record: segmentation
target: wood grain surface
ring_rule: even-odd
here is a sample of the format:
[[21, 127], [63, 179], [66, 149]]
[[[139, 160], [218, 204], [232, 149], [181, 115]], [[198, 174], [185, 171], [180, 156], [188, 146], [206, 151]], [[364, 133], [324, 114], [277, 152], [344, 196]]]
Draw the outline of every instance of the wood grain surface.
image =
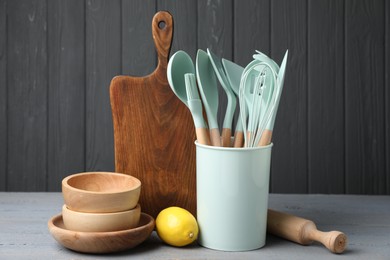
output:
[[[346, 25], [345, 37], [347, 46], [345, 56], [346, 60], [345, 81], [346, 134], [345, 138], [346, 152], [346, 192], [351, 193], [382, 193], [386, 189], [385, 149], [385, 142], [378, 140], [385, 140], [385, 125], [383, 120], [385, 111], [384, 59], [384, 14], [384, 1], [361, 1], [357, 2], [347, 0], [346, 5]], [[376, 174], [365, 174], [370, 171]]]
[[[110, 255], [82, 254], [64, 248], [54, 240], [47, 229], [47, 221], [60, 212], [63, 199], [61, 192], [52, 192], [46, 193], [0, 192], [0, 203], [1, 207], [0, 222], [0, 250], [2, 259], [54, 259], [58, 260], [81, 259], [85, 260], [108, 259], [151, 259], [155, 260], [178, 259], [223, 259], [227, 260], [248, 259], [286, 259], [291, 260], [314, 259], [346, 259], [350, 260], [363, 259], [388, 259], [390, 252], [388, 241], [390, 230], [390, 205], [389, 196], [326, 195], [270, 194], [269, 199], [269, 207], [278, 211], [312, 220], [316, 223], [319, 230], [328, 231], [336, 229], [342, 231], [347, 235], [350, 242], [342, 256], [333, 255], [318, 242], [308, 246], [303, 246], [281, 238], [268, 234], [266, 240], [266, 244], [262, 249], [234, 253], [208, 249], [200, 246], [196, 242], [184, 248], [178, 248], [167, 245], [158, 237], [156, 232], [152, 232], [151, 237], [140, 246], [122, 253]], [[68, 242], [75, 241], [73, 236]]]
[[48, 19], [50, 26], [48, 28], [48, 45], [51, 52], [48, 62], [50, 66], [48, 68], [49, 73], [48, 80], [49, 88], [48, 111], [48, 162], [48, 171], [47, 182], [49, 191], [56, 191], [60, 189], [62, 180], [65, 174], [80, 172], [85, 168], [85, 147], [84, 143], [85, 133], [85, 90], [82, 86], [85, 82], [85, 67], [84, 48], [85, 42], [84, 38], [85, 32], [85, 28], [79, 25], [84, 22], [84, 4], [80, 1], [76, 0], [66, 1], [56, 0], [48, 2]]
[[[173, 1], [157, 0], [157, 10], [163, 10], [167, 11], [171, 14], [174, 19], [175, 23], [174, 28], [174, 36], [172, 42], [171, 50], [171, 54], [173, 54], [179, 50], [185, 50], [190, 56], [195, 63], [196, 54], [199, 46], [198, 41], [200, 35], [199, 30], [202, 30], [199, 26], [200, 20], [204, 18], [204, 13], [200, 13], [197, 10], [198, 1], [188, 0]], [[200, 19], [199, 14], [201, 14], [201, 18]]]
[[6, 29], [6, 0], [0, 0], [0, 190], [5, 190], [7, 186], [6, 181], [7, 164], [6, 160], [7, 156], [7, 90], [6, 61], [7, 57], [6, 44], [7, 40]]
[[155, 53], [151, 51], [154, 47], [153, 41], [151, 40], [150, 29], [150, 20], [155, 13], [156, 5], [156, 1], [148, 0], [142, 1], [126, 0], [122, 0], [121, 16], [122, 22], [121, 26], [122, 28], [122, 75], [133, 75], [142, 76], [150, 74], [155, 69], [157, 61]]
[[385, 102], [385, 120], [386, 126], [385, 130], [386, 136], [385, 135], [386, 143], [385, 153], [386, 155], [386, 181], [387, 193], [390, 193], [390, 139], [389, 135], [390, 131], [390, 77], [390, 28], [390, 2], [385, 0], [385, 14], [386, 18], [385, 23], [388, 26], [385, 26], [385, 56], [386, 54], [385, 61], [385, 87]]
[[[344, 46], [343, 31], [343, 21], [344, 7], [342, 1], [333, 0], [329, 1], [309, 2], [308, 11], [309, 16], [308, 31], [308, 51], [311, 53], [308, 56], [308, 127], [308, 156], [309, 192], [315, 191], [322, 193], [344, 193], [345, 189], [345, 185], [343, 173], [344, 169], [344, 159], [345, 151], [343, 142], [344, 136], [344, 91], [343, 87], [344, 81], [344, 59], [343, 50]], [[326, 46], [322, 45], [326, 41]], [[330, 21], [325, 23], [321, 21]]]
[[[70, 174], [87, 170], [115, 171], [113, 127], [109, 95], [110, 80], [117, 75], [145, 76], [153, 72], [158, 62], [150, 32], [150, 21], [157, 10], [168, 10], [176, 21], [171, 53], [184, 49], [194, 61], [198, 48], [209, 48], [219, 55], [244, 66], [249, 62], [256, 48], [279, 63], [288, 47], [289, 53], [285, 84], [274, 129], [270, 192], [390, 194], [390, 25], [390, 5], [389, 1], [322, 0], [294, 1], [278, 0], [180, 1], [148, 0], [113, 0], [54, 1], [42, 0], [22, 1], [0, 0], [0, 190], [37, 191], [59, 190], [59, 180]], [[220, 87], [218, 122], [222, 128], [226, 98]]]
[[[158, 56], [158, 64], [156, 70], [146, 77], [117, 76], [111, 81], [110, 92], [114, 130], [115, 152], [115, 167], [117, 172], [129, 174], [140, 179], [142, 184], [140, 203], [143, 211], [155, 217], [164, 208], [175, 205], [183, 207], [195, 214], [196, 201], [195, 186], [196, 182], [195, 175], [195, 146], [193, 142], [195, 134], [191, 116], [187, 108], [174, 94], [168, 85], [166, 72], [173, 31], [173, 21], [171, 15], [166, 12], [159, 12], [154, 17], [152, 23], [152, 32]], [[160, 29], [161, 22], [166, 26]]]
[[[200, 32], [198, 38], [198, 48], [207, 51], [208, 48], [219, 57], [223, 57], [232, 61], [233, 51], [233, 21], [229, 15], [222, 15], [225, 13], [231, 14], [233, 12], [232, 8], [233, 8], [232, 0], [227, 0], [225, 1], [198, 1], [198, 13], [202, 13], [202, 19], [199, 19], [198, 24], [199, 22], [198, 31]], [[220, 127], [220, 133], [222, 133], [222, 129], [227, 103], [227, 97], [225, 92], [218, 80], [217, 79], [219, 104], [218, 105], [217, 120], [218, 124]]]
[[7, 2], [7, 24], [8, 28], [7, 65], [7, 92], [8, 96], [7, 134], [8, 138], [7, 157], [7, 190], [19, 190], [21, 186], [25, 191], [45, 190], [47, 177], [47, 153], [41, 151], [46, 151], [47, 145], [47, 96], [48, 92], [47, 69], [47, 44], [46, 23], [47, 5], [45, 0], [23, 2], [23, 4], [13, 1]]
[[279, 64], [280, 64], [287, 48], [293, 55], [288, 57], [288, 64], [286, 68], [283, 92], [280, 101], [277, 116], [275, 122], [273, 134], [273, 144], [274, 142], [272, 157], [273, 162], [271, 169], [271, 192], [281, 192], [281, 188], [285, 192], [308, 193], [308, 176], [307, 165], [308, 161], [307, 142], [307, 130], [308, 126], [307, 115], [307, 25], [307, 0], [288, 1], [290, 0], [281, 0], [279, 1], [271, 1], [271, 52], [270, 56]]
[[311, 244], [315, 241], [321, 243], [333, 253], [342, 253], [348, 245], [347, 236], [343, 233], [339, 231], [332, 231], [324, 232], [317, 229], [316, 225], [313, 221], [279, 211], [268, 209], [267, 218], [267, 232], [272, 234], [303, 245], [307, 245]]
[[115, 76], [121, 74], [121, 33], [121, 2], [117, 0], [107, 2], [103, 0], [92, 1], [88, 0], [86, 3], [86, 43], [87, 47], [86, 66], [86, 126], [86, 171], [95, 170], [114, 171], [114, 152], [113, 137], [112, 120], [109, 95], [109, 87], [111, 79]]
[[48, 225], [48, 229], [55, 240], [60, 244], [65, 247], [80, 253], [99, 254], [104, 254], [125, 251], [137, 246], [149, 237], [153, 230], [155, 225], [154, 219], [149, 215], [142, 213], [139, 224], [136, 228], [129, 229], [111, 232], [88, 232], [72, 231], [65, 228], [62, 215], [58, 215], [49, 220]]
[[234, 1], [234, 45], [234, 61], [241, 66], [246, 66], [253, 58], [254, 51], [258, 50], [269, 56], [271, 47], [269, 42], [271, 41], [269, 36], [271, 31], [270, 18], [270, 0], [259, 0], [255, 1], [251, 0], [243, 0], [239, 1]]

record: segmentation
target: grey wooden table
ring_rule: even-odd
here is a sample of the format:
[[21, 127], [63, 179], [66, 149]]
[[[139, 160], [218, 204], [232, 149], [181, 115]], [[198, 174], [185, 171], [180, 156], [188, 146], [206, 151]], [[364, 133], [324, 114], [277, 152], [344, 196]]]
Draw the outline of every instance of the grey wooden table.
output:
[[266, 246], [261, 249], [247, 252], [224, 252], [203, 248], [195, 244], [185, 248], [176, 248], [168, 246], [162, 243], [154, 232], [148, 240], [136, 248], [119, 254], [107, 255], [94, 255], [82, 254], [68, 250], [57, 243], [51, 236], [47, 228], [47, 222], [50, 217], [59, 213], [63, 202], [61, 193], [10, 193], [0, 192], [0, 259], [106, 259], [111, 257], [117, 259], [126, 259], [130, 258], [139, 259], [293, 259], [360, 259], [390, 259], [390, 196], [363, 196], [341, 195], [290, 195], [270, 194], [268, 207], [313, 220], [322, 231], [339, 230], [347, 234], [349, 241], [347, 250], [341, 255], [332, 254], [319, 244], [303, 246], [269, 235], [267, 237]]

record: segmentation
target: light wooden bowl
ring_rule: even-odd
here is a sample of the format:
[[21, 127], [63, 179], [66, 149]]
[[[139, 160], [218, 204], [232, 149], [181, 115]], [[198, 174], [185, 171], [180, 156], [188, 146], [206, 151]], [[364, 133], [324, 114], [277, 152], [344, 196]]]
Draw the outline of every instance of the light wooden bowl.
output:
[[153, 230], [155, 225], [155, 221], [149, 214], [141, 213], [140, 222], [136, 228], [126, 230], [111, 232], [78, 232], [69, 230], [65, 228], [61, 214], [50, 219], [48, 223], [48, 227], [51, 234], [57, 242], [67, 248], [78, 252], [87, 253], [112, 253], [127, 250], [135, 247], [140, 244], [148, 238]]
[[88, 213], [75, 211], [68, 209], [66, 205], [63, 205], [62, 212], [63, 219], [65, 227], [70, 230], [76, 231], [91, 232], [103, 232], [118, 231], [133, 228], [138, 225], [141, 213], [141, 208], [139, 204], [135, 208], [130, 210], [118, 212], [108, 213]]
[[140, 196], [141, 188], [141, 182], [136, 178], [129, 175], [109, 172], [86, 172], [68, 176], [62, 180], [62, 191], [65, 203], [69, 209], [76, 211], [83, 212], [103, 213], [124, 211], [134, 208], [137, 204]]

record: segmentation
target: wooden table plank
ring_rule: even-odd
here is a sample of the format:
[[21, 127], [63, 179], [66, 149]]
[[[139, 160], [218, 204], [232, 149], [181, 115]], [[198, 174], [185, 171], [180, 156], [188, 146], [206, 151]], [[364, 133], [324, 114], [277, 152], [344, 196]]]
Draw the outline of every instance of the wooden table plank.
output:
[[385, 0], [385, 14], [386, 12], [385, 22], [386, 26], [385, 27], [385, 56], [386, 54], [385, 61], [385, 83], [384, 81], [385, 89], [385, 128], [385, 138], [386, 142], [385, 146], [385, 150], [386, 158], [385, 156], [386, 164], [386, 194], [390, 194], [390, 86], [390, 29], [390, 2]]
[[[233, 19], [232, 0], [227, 1], [198, 1], [198, 14], [201, 14], [198, 19], [198, 48], [207, 51], [207, 47], [218, 56], [227, 59], [232, 60], [233, 52]], [[226, 112], [227, 100], [226, 92], [224, 90], [221, 86], [218, 79], [217, 80], [219, 101], [217, 119], [221, 134], [222, 134], [222, 130], [225, 112]]]
[[275, 122], [273, 135], [274, 145], [272, 149], [272, 161], [271, 188], [272, 192], [295, 193], [308, 193], [308, 181], [307, 160], [308, 156], [307, 147], [307, 77], [307, 1], [302, 0], [296, 1], [278, 0], [276, 1], [271, 1], [271, 12], [270, 57], [280, 64], [287, 49], [289, 50], [284, 85]]
[[[319, 229], [326, 231], [337, 229], [346, 233], [349, 239], [348, 249], [341, 255], [332, 254], [321, 245], [302, 246], [273, 236], [268, 235], [266, 245], [262, 249], [245, 252], [225, 252], [207, 249], [194, 244], [185, 248], [176, 248], [165, 245], [159, 239], [155, 233], [144, 243], [134, 249], [114, 255], [103, 255], [104, 260], [111, 257], [118, 259], [127, 259], [132, 256], [138, 259], [258, 259], [306, 259], [314, 256], [318, 259], [386, 259], [390, 254], [390, 196], [323, 195], [291, 195], [271, 194], [269, 198], [269, 207], [275, 209], [297, 215], [315, 221]], [[51, 236], [47, 228], [47, 222], [51, 216], [59, 213], [63, 202], [61, 193], [10, 193], [0, 192], [0, 258], [9, 259], [92, 259], [101, 258], [96, 255], [80, 254], [66, 249], [59, 245]]]
[[5, 0], [0, 0], [0, 190], [6, 190], [7, 164], [7, 74], [6, 66], [7, 54], [7, 50], [6, 46], [7, 40], [6, 19], [7, 5]]
[[[309, 192], [332, 194], [343, 194], [345, 186], [344, 179], [344, 74], [343, 68], [344, 64], [344, 46], [343, 35], [344, 3], [338, 0], [326, 1], [315, 1], [309, 1], [308, 10], [309, 18], [308, 27], [308, 156]], [[322, 44], [326, 42], [326, 47]]]
[[385, 122], [384, 118], [385, 104], [384, 96], [385, 92], [384, 80], [385, 74], [384, 69], [385, 59], [384, 30], [385, 22], [384, 1], [369, 1], [345, 1], [345, 42], [347, 46], [345, 56], [345, 141], [346, 148], [345, 165], [346, 194], [382, 194], [386, 193], [385, 150]]
[[84, 2], [76, 0], [68, 1], [55, 0], [57, 1], [48, 1], [48, 47], [50, 54], [48, 55], [49, 71], [48, 117], [48, 166], [47, 187], [47, 191], [57, 191], [61, 190], [61, 180], [69, 174], [85, 171], [85, 147], [84, 143], [85, 133], [85, 51], [84, 26], [79, 26], [84, 23], [85, 17]]
[[[194, 11], [197, 9], [197, 1], [187, 0], [175, 1], [171, 1], [157, 0], [157, 11], [165, 11], [169, 12], [172, 16], [173, 20], [173, 35], [171, 48], [168, 61], [178, 50], [185, 51], [191, 58], [195, 67], [196, 56], [197, 52], [197, 40], [198, 36], [197, 31], [197, 12]], [[189, 137], [187, 145], [193, 145], [195, 138], [192, 141]], [[155, 53], [155, 48], [153, 45], [153, 48], [148, 50], [150, 52]], [[151, 23], [151, 19], [148, 23]]]
[[[170, 55], [171, 56], [179, 50], [183, 50], [189, 54], [195, 65], [195, 61], [197, 49], [197, 37], [198, 39], [197, 30], [197, 11], [196, 13], [197, 5], [197, 1], [187, 0], [175, 1], [171, 1], [157, 0], [157, 11], [167, 11], [173, 16], [174, 27], [172, 43]], [[148, 51], [154, 51], [154, 48]], [[147, 23], [150, 24], [151, 20]]]
[[233, 53], [234, 55], [234, 61], [238, 64], [244, 67], [253, 60], [253, 55], [257, 49], [270, 57], [270, 39], [268, 36], [270, 33], [270, 4], [269, 0], [254, 1], [250, 0], [234, 0], [234, 30], [233, 34], [234, 42], [233, 41], [234, 49]]
[[124, 0], [121, 2], [122, 8], [121, 7], [122, 39], [122, 75], [128, 75], [137, 76], [139, 77], [149, 75], [157, 65], [157, 58], [153, 41], [151, 27], [151, 22], [155, 12], [156, 6], [156, 2], [151, 0], [143, 1]]
[[47, 1], [42, 0], [34, 1], [7, 1], [7, 8], [7, 91], [8, 96], [7, 103], [7, 125], [8, 146], [7, 155], [7, 191], [39, 191], [46, 190], [47, 166], [47, 100], [48, 88], [47, 39]]
[[86, 171], [97, 170], [114, 171], [114, 147], [113, 132], [112, 113], [110, 104], [109, 91], [110, 83], [113, 77], [121, 74], [122, 70], [122, 64], [121, 60], [122, 56], [121, 40], [121, 1], [103, 1], [101, 0], [93, 1], [87, 0], [86, 5], [86, 99]]
[[[234, 20], [233, 24], [234, 28], [233, 35], [234, 42], [233, 43], [233, 61], [243, 67], [245, 67], [252, 61], [255, 50], [259, 50], [269, 56], [270, 54], [270, 37], [268, 37], [270, 30], [270, 1], [268, 0], [255, 1], [249, 0], [234, 0], [233, 14]], [[237, 98], [237, 106], [233, 123], [234, 128], [237, 123], [239, 115], [239, 98]]]

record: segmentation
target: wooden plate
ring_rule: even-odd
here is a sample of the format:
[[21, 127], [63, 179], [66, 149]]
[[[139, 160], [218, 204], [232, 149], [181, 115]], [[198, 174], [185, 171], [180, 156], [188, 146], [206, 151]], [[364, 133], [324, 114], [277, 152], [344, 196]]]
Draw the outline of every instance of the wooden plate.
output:
[[123, 251], [135, 247], [147, 239], [150, 235], [154, 228], [155, 224], [154, 218], [145, 213], [141, 213], [140, 221], [138, 227], [131, 229], [112, 232], [79, 232], [66, 229], [63, 223], [63, 219], [61, 214], [53, 217], [49, 220], [48, 225], [49, 230], [55, 240], [65, 247], [72, 250], [84, 253], [109, 253]]

